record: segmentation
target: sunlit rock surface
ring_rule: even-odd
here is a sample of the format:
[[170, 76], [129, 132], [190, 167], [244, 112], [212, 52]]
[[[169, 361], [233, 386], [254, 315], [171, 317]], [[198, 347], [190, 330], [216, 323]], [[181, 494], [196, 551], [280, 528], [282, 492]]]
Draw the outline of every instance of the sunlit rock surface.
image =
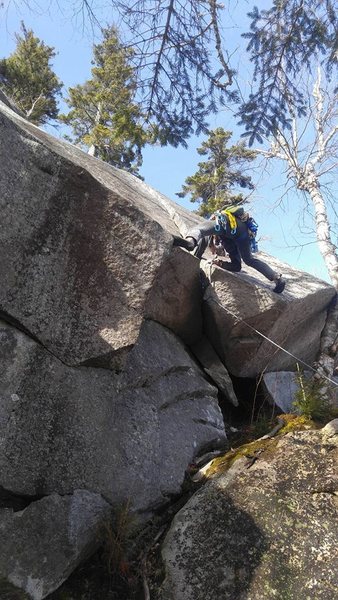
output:
[[203, 308], [204, 326], [208, 336], [219, 356], [232, 374], [242, 377], [255, 377], [264, 371], [296, 370], [297, 358], [311, 365], [319, 351], [320, 335], [325, 323], [328, 306], [336, 294], [336, 290], [327, 283], [308, 274], [294, 269], [261, 252], [258, 256], [286, 278], [286, 290], [281, 294], [277, 294], [272, 291], [274, 285], [256, 271], [244, 265], [241, 273], [231, 273], [202, 261], [202, 266], [211, 284], [205, 291]]
[[[295, 405], [297, 391], [299, 393], [300, 387], [297, 378], [297, 372], [281, 371], [279, 372], [263, 373], [263, 388], [267, 398], [271, 404], [275, 404], [283, 413], [291, 413], [296, 412]], [[305, 380], [309, 379], [313, 373], [310, 371], [303, 371], [302, 376]]]
[[[175, 331], [189, 342], [199, 337], [201, 329], [200, 302], [196, 289], [199, 269], [193, 257], [180, 250], [176, 251], [174, 266], [171, 257], [173, 236], [180, 233], [172, 217], [176, 215], [181, 227], [193, 217], [182, 208], [174, 209], [175, 205], [134, 177], [86, 154], [68, 143], [56, 139], [21, 118], [0, 102], [0, 146], [1, 166], [0, 189], [0, 254], [0, 307], [65, 363], [75, 365], [104, 358], [116, 365], [137, 339], [145, 312]], [[161, 313], [161, 304], [155, 302], [157, 276], [159, 276], [159, 297], [163, 298], [165, 289], [167, 298]], [[147, 296], [151, 292], [150, 306], [146, 308]], [[180, 297], [180, 311], [177, 310], [177, 297]]]
[[164, 542], [162, 554], [166, 571], [165, 583], [156, 600], [214, 600], [218, 598], [225, 600], [243, 599], [248, 600], [294, 599], [301, 600], [334, 598], [338, 589], [337, 502], [338, 476], [337, 472], [338, 444], [337, 426], [327, 427], [321, 431], [306, 431], [286, 434], [272, 451], [265, 450], [253, 464], [245, 457], [236, 461], [229, 471], [216, 477], [201, 488], [176, 516]]

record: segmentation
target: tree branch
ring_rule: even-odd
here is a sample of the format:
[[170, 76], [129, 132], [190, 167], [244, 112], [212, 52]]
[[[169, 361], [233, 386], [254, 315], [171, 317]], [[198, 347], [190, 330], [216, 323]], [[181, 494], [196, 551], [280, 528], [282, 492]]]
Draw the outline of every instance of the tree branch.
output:
[[174, 0], [170, 0], [168, 7], [167, 17], [164, 31], [160, 48], [155, 65], [154, 74], [151, 88], [149, 104], [148, 109], [148, 115], [151, 111], [155, 89], [158, 83], [159, 74], [161, 66], [161, 61], [165, 46], [167, 42], [169, 35], [170, 26], [170, 22], [174, 9]]
[[228, 81], [224, 84], [218, 84], [224, 89], [233, 84], [233, 73], [224, 57], [222, 49], [222, 45], [220, 33], [218, 25], [217, 10], [217, 4], [216, 0], [209, 0], [210, 11], [215, 38], [215, 44], [218, 57], [221, 64], [228, 77]]
[[36, 106], [39, 101], [39, 100], [43, 99], [43, 93], [40, 93], [38, 97], [34, 100], [29, 110], [27, 111], [26, 112], [26, 117], [29, 121], [29, 119], [33, 112]]

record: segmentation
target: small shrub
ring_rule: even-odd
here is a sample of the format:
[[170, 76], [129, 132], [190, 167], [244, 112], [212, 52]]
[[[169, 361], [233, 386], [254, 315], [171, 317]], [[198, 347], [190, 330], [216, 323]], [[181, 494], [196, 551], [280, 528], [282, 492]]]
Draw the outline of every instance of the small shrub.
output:
[[330, 420], [332, 413], [332, 409], [328, 398], [322, 393], [322, 383], [314, 378], [306, 379], [304, 376], [297, 363], [297, 370], [296, 381], [298, 385], [298, 388], [295, 394], [295, 399], [293, 403], [295, 410], [298, 414], [303, 415], [307, 418], [322, 421]]
[[251, 424], [252, 432], [252, 441], [263, 436], [270, 432], [273, 427], [273, 420], [270, 415], [262, 414], [258, 414], [256, 420]]
[[117, 577], [128, 578], [130, 566], [128, 557], [131, 540], [135, 525], [135, 517], [131, 511], [128, 502], [115, 509], [113, 518], [104, 523], [103, 539], [104, 537], [103, 555], [107, 570], [110, 576]]

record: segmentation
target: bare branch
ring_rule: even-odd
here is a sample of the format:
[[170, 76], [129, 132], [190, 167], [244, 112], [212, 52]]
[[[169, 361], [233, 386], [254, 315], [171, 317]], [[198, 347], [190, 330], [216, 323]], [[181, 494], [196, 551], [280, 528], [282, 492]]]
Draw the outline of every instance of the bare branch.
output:
[[332, 164], [327, 168], [317, 172], [318, 177], [322, 177], [325, 174], [337, 168], [338, 168], [338, 162], [336, 162]]
[[44, 92], [41, 92], [38, 97], [34, 100], [30, 108], [26, 113], [26, 118], [29, 120], [38, 102], [43, 99], [44, 96], [43, 95]]
[[169, 37], [169, 33], [170, 21], [173, 13], [174, 7], [174, 0], [170, 0], [168, 8], [167, 17], [164, 31], [162, 35], [162, 39], [155, 66], [154, 73], [152, 80], [150, 98], [148, 106], [148, 113], [151, 113], [152, 109], [153, 101], [155, 90], [157, 86], [160, 72], [162, 59], [165, 47]]
[[225, 59], [222, 49], [222, 45], [220, 33], [218, 23], [217, 8], [217, 4], [216, 0], [209, 0], [210, 11], [212, 20], [212, 24], [215, 36], [215, 45], [217, 53], [220, 63], [227, 75], [228, 79], [227, 83], [219, 84], [222, 88], [226, 88], [233, 84], [233, 71], [229, 68], [229, 64]]
[[322, 144], [323, 149], [323, 153], [325, 151], [328, 145], [331, 140], [338, 132], [338, 125], [332, 128], [332, 130], [328, 133], [327, 137], [323, 140], [323, 146]]
[[[329, 96], [322, 86], [321, 73], [319, 69], [313, 89], [304, 88], [303, 92], [309, 99], [309, 108], [308, 117], [301, 135], [306, 139], [312, 135], [313, 139], [310, 147], [300, 148], [296, 120], [296, 116], [293, 106], [289, 106], [289, 113], [293, 122], [291, 133], [284, 130], [276, 130], [270, 150], [260, 153], [284, 160], [288, 167], [286, 176], [303, 195], [304, 214], [308, 214], [313, 222], [319, 249], [322, 255], [333, 283], [338, 290], [338, 252], [337, 247], [332, 238], [328, 210], [328, 204], [324, 196], [325, 185], [321, 183], [321, 177], [336, 168], [338, 164], [338, 144], [333, 143], [338, 128], [336, 124], [332, 127], [331, 120], [335, 113], [333, 96]], [[321, 170], [317, 169], [319, 164], [323, 165]]]

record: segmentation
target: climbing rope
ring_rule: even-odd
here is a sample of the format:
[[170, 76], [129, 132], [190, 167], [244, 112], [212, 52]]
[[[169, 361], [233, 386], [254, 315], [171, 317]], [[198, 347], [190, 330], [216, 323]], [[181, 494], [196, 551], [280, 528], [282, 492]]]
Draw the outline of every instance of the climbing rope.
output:
[[[288, 355], [296, 360], [297, 362], [302, 364], [312, 371], [320, 377], [325, 379], [338, 388], [338, 383], [333, 380], [324, 374], [320, 372], [310, 365], [287, 350], [267, 336], [248, 323], [243, 319], [234, 313], [229, 309], [220, 304], [215, 298], [210, 298], [210, 299], [229, 314], [234, 317], [239, 321], [237, 322], [243, 323], [249, 328], [257, 334]], [[212, 286], [211, 277], [211, 262], [209, 265], [209, 280]]]

